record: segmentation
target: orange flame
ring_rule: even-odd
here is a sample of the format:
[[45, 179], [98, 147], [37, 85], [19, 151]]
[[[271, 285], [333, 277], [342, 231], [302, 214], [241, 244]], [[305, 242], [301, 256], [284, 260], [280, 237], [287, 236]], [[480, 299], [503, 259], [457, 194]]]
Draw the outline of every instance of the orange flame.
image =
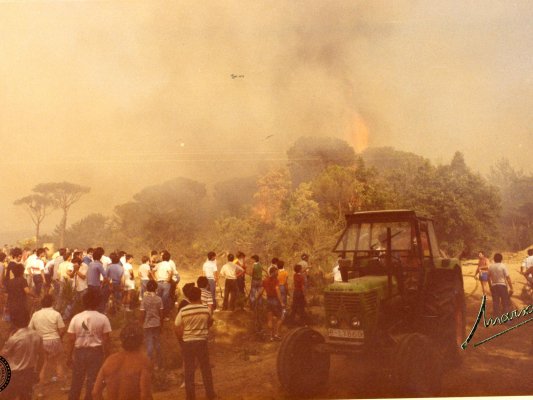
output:
[[359, 113], [356, 113], [348, 128], [347, 135], [347, 141], [354, 147], [356, 152], [359, 153], [363, 151], [368, 147], [369, 141], [369, 130], [365, 122]]

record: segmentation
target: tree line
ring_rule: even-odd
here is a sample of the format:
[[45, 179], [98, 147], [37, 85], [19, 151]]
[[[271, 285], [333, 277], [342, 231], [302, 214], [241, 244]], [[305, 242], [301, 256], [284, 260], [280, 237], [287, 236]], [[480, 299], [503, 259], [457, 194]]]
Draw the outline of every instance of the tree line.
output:
[[372, 148], [359, 155], [344, 141], [334, 138], [301, 137], [287, 152], [287, 164], [259, 175], [227, 179], [208, 188], [204, 183], [181, 177], [144, 188], [128, 202], [116, 206], [112, 215], [92, 214], [66, 228], [69, 209], [89, 188], [67, 182], [40, 184], [35, 187], [32, 194], [16, 201], [28, 210], [36, 226], [38, 238], [40, 224], [51, 208], [58, 208], [63, 212], [61, 221], [53, 234], [41, 236], [41, 241], [50, 241], [62, 246], [90, 246], [103, 243], [112, 248], [133, 248], [141, 251], [166, 248], [186, 259], [192, 260], [212, 249], [238, 249], [250, 253], [281, 256], [289, 260], [306, 251], [318, 260], [331, 261], [331, 250], [344, 225], [344, 215], [355, 211], [404, 208], [411, 209], [433, 218], [441, 248], [451, 255], [471, 255], [480, 250], [489, 251], [495, 247], [516, 250], [525, 248], [533, 242], [533, 204], [531, 200], [533, 177], [513, 169], [506, 160], [497, 161], [487, 178], [473, 171], [466, 165], [463, 154], [457, 152], [449, 163], [437, 165], [418, 155], [389, 148]]

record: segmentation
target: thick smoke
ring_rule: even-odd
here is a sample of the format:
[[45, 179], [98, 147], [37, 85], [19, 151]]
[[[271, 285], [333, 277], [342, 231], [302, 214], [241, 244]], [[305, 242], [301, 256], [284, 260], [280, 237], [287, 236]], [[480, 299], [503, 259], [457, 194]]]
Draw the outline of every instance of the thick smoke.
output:
[[[273, 1], [207, 3], [163, 1], [0, 1], [0, 135], [3, 146], [0, 175], [4, 185], [0, 231], [31, 227], [29, 219], [11, 203], [40, 182], [67, 180], [91, 186], [92, 192], [72, 210], [71, 222], [93, 211], [109, 213], [113, 205], [124, 202], [143, 187], [182, 175], [212, 183], [243, 172], [249, 174], [283, 162], [287, 148], [300, 136], [333, 135], [347, 140], [357, 149], [385, 145], [416, 152], [439, 162], [447, 162], [456, 150], [464, 151], [468, 163], [483, 172], [500, 157], [508, 157], [514, 165], [530, 172], [532, 82], [533, 8], [529, 1], [461, 1], [435, 2], [370, 0], [333, 2]], [[57, 214], [48, 218], [48, 229], [60, 220]]]

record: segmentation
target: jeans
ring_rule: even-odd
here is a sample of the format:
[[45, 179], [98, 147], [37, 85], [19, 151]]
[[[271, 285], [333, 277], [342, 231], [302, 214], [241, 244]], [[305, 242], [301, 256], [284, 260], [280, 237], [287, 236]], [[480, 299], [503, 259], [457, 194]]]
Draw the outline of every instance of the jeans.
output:
[[208, 399], [212, 399], [215, 398], [211, 368], [209, 360], [208, 345], [206, 340], [197, 340], [199, 341], [184, 342], [182, 347], [184, 364], [185, 387], [187, 400], [195, 400], [195, 384], [194, 377], [196, 366], [196, 359], [198, 361], [202, 375], [205, 390]]
[[83, 386], [86, 380], [86, 385], [85, 400], [92, 400], [92, 392], [95, 381], [100, 368], [102, 366], [104, 359], [103, 346], [88, 348], [76, 348], [74, 349], [71, 387], [68, 399], [71, 400], [79, 400]]
[[493, 316], [500, 316], [504, 312], [510, 311], [511, 307], [510, 299], [508, 293], [507, 286], [503, 285], [494, 285], [490, 288], [492, 289], [493, 309]]
[[75, 314], [82, 311], [84, 309], [83, 304], [83, 298], [88, 291], [88, 289], [84, 289], [84, 290], [75, 292], [74, 297], [73, 313]]
[[252, 280], [250, 292], [250, 302], [252, 306], [252, 308], [254, 304], [262, 287], [262, 281], [260, 280]]
[[158, 281], [157, 294], [160, 298], [161, 297], [164, 309], [163, 313], [165, 317], [169, 315], [170, 309], [170, 301], [171, 303], [170, 294], [170, 283], [166, 281]]
[[170, 309], [172, 309], [172, 305], [174, 305], [177, 299], [176, 295], [177, 281], [172, 280], [170, 283], [169, 290], [170, 305]]
[[226, 279], [225, 282], [224, 294], [223, 305], [223, 309], [226, 310], [228, 309], [228, 299], [229, 301], [229, 308], [233, 311], [235, 308], [235, 301], [237, 294], [237, 283], [236, 279]]
[[122, 300], [122, 286], [119, 281], [119, 283], [112, 282], [114, 283], [112, 284], [113, 290], [113, 303], [115, 306], [115, 308], [119, 306]]
[[149, 281], [150, 280], [141, 280], [140, 296], [142, 300], [143, 296], [144, 298], [144, 294], [147, 290], [147, 285]]
[[35, 289], [35, 292], [37, 296], [40, 296], [44, 281], [41, 275], [33, 275], [33, 281]]
[[213, 310], [216, 309], [216, 283], [214, 279], [212, 279], [208, 278], [209, 285], [210, 287], [210, 291], [212, 295], [213, 301]]
[[88, 291], [95, 292], [99, 294], [101, 298], [100, 303], [98, 308], [98, 312], [105, 313], [106, 308], [109, 297], [109, 288], [106, 284], [104, 287], [99, 286], [95, 286], [89, 285], [88, 287]]
[[161, 346], [160, 337], [161, 327], [153, 327], [149, 328], [144, 328], [145, 344], [148, 357], [149, 357], [156, 366], [161, 367]]
[[111, 287], [107, 284], [106, 284], [101, 287], [101, 297], [100, 310], [98, 310], [102, 313], [105, 313], [111, 292]]
[[241, 276], [237, 277], [237, 289], [239, 293], [244, 294], [245, 294], [245, 276], [243, 275], [239, 275]]

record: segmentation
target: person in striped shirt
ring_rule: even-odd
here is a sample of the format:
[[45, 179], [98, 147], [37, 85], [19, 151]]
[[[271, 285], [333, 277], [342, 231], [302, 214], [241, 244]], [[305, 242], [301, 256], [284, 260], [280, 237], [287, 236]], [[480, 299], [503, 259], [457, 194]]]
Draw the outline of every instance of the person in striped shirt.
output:
[[204, 276], [200, 276], [197, 280], [197, 285], [201, 290], [201, 300], [202, 304], [207, 305], [212, 314], [214, 308], [214, 304], [210, 288], [208, 279]]
[[216, 398], [213, 386], [213, 382], [209, 357], [207, 340], [209, 329], [213, 322], [210, 311], [206, 305], [202, 304], [201, 297], [201, 290], [196, 287], [192, 287], [188, 294], [189, 299], [191, 303], [181, 309], [176, 318], [175, 323], [175, 332], [178, 339], [183, 339], [182, 353], [184, 364], [185, 387], [187, 400], [195, 400], [195, 385], [194, 381], [195, 367], [195, 363], [197, 359], [201, 371], [207, 398], [211, 400]]

